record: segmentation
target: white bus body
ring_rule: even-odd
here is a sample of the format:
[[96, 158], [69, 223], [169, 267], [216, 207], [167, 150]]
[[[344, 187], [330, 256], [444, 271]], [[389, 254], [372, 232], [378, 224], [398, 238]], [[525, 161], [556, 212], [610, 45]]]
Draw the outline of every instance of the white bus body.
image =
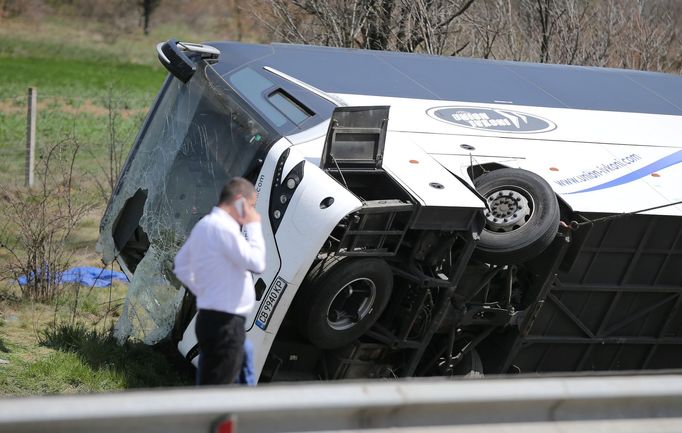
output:
[[118, 332], [154, 342], [173, 334], [181, 353], [197, 365], [192, 299], [173, 277], [168, 262], [195, 222], [210, 210], [223, 181], [235, 175], [248, 177], [256, 186], [268, 252], [266, 272], [255, 276], [258, 304], [247, 321], [247, 337], [254, 346], [256, 371], [261, 380], [322, 379], [485, 373], [665, 368], [682, 367], [682, 271], [682, 77], [641, 72], [489, 61], [272, 44], [268, 46], [221, 43], [187, 46], [172, 40], [159, 46], [161, 61], [171, 72], [134, 146], [102, 222], [100, 244], [106, 263], [116, 259], [133, 280]]

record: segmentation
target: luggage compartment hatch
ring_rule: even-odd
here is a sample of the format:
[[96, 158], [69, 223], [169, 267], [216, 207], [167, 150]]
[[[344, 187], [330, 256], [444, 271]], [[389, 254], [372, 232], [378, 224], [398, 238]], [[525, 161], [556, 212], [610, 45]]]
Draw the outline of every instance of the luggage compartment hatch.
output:
[[368, 107], [337, 107], [332, 115], [328, 132], [325, 142], [321, 163], [321, 167], [326, 170], [380, 169], [382, 164], [389, 112], [389, 106], [372, 106]]

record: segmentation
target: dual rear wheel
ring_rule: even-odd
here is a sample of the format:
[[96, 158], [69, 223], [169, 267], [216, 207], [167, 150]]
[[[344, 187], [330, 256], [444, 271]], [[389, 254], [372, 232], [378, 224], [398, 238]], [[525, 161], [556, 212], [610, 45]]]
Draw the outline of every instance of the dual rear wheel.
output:
[[486, 222], [477, 244], [475, 257], [490, 264], [518, 264], [534, 258], [544, 251], [552, 242], [557, 232], [560, 221], [560, 209], [556, 195], [548, 183], [538, 175], [522, 169], [504, 168], [482, 174], [473, 181], [477, 191], [485, 198], [487, 207], [484, 213]]

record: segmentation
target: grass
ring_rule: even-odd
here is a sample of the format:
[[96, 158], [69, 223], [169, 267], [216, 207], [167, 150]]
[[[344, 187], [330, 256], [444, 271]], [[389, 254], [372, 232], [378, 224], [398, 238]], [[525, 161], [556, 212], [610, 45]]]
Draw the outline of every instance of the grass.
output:
[[[165, 71], [156, 60], [153, 40], [131, 40], [126, 46], [135, 47], [136, 54], [125, 55], [115, 51], [116, 46], [93, 39], [87, 40], [78, 28], [81, 24], [65, 22], [44, 24], [30, 32], [32, 25], [22, 20], [3, 20], [0, 29], [0, 62], [3, 66], [0, 70], [0, 101], [14, 100], [25, 97], [27, 87], [33, 86], [38, 88], [39, 95], [75, 99], [90, 98], [96, 100], [111, 88], [118, 94], [127, 92], [129, 99], [148, 101], [154, 96], [165, 75]], [[131, 61], [137, 58], [138, 62]]]
[[[82, 146], [76, 164], [76, 173], [86, 181], [80, 185], [87, 187], [95, 187], [94, 177], [102, 176], [102, 169], [108, 166], [109, 121], [107, 109], [101, 106], [97, 112], [72, 111], [68, 108], [55, 108], [45, 107], [39, 111], [37, 122], [36, 159], [39, 164], [45, 153], [45, 149], [69, 136], [74, 136]], [[0, 184], [20, 186], [24, 181], [24, 173], [26, 114], [14, 112], [0, 113]], [[118, 117], [114, 120], [117, 139], [122, 144], [126, 155], [146, 113], [145, 109], [141, 108], [136, 110], [129, 110], [127, 114], [121, 114], [121, 110], [114, 110]]]
[[3, 301], [0, 305], [0, 358], [9, 363], [0, 365], [0, 396], [21, 396], [45, 394], [86, 393], [150, 387], [191, 385], [193, 381], [193, 372], [169, 342], [152, 347], [131, 340], [120, 346], [111, 335], [110, 328], [117, 318], [126, 289], [125, 285], [115, 285], [110, 292], [105, 288], [79, 288], [78, 305], [74, 315], [75, 286], [70, 287], [51, 305], [26, 302], [18, 299], [9, 286], [5, 286], [0, 294]]
[[[23, 187], [26, 131], [26, 89], [30, 86], [38, 86], [38, 105], [36, 151], [36, 161], [38, 167], [46, 148], [68, 137], [75, 137], [82, 146], [75, 165], [75, 176], [80, 197], [95, 200], [98, 206], [82, 223], [67, 244], [74, 254], [76, 264], [99, 264], [94, 248], [98, 234], [97, 227], [107, 199], [100, 192], [98, 184], [105, 183], [112, 126], [115, 130], [115, 138], [122, 148], [123, 155], [127, 154], [148, 109], [165, 76], [165, 72], [156, 60], [152, 40], [139, 36], [122, 37], [117, 43], [106, 42], [92, 29], [94, 25], [62, 19], [48, 19], [38, 26], [30, 22], [19, 20], [2, 20], [0, 26], [0, 102], [0, 184], [2, 190]], [[147, 63], [131, 62], [135, 57]], [[0, 250], [0, 261], [4, 253]]]
[[[114, 114], [113, 125], [126, 154], [165, 75], [158, 62], [151, 64], [134, 64], [125, 57], [116, 56], [112, 48], [104, 49], [108, 45], [95, 41], [90, 45], [74, 35], [75, 30], [66, 22], [59, 25], [50, 21], [38, 32], [28, 32], [25, 24], [5, 19], [0, 26], [0, 98], [0, 186], [21, 186], [23, 182], [26, 132], [26, 89], [30, 86], [38, 86], [38, 103], [36, 157], [39, 163], [46, 148], [68, 136], [74, 136], [82, 146], [75, 170], [81, 179], [79, 185], [85, 194], [94, 194], [97, 188], [95, 180], [103, 175], [102, 168], [107, 166], [108, 144], [111, 138], [110, 116]], [[155, 60], [152, 42], [144, 41], [150, 52], [144, 56]], [[51, 37], [47, 38], [43, 30], [48, 30]]]
[[[0, 207], [3, 203], [2, 195], [13, 188], [23, 188], [26, 123], [26, 90], [30, 85], [38, 87], [37, 156], [38, 166], [45, 148], [68, 137], [75, 137], [82, 146], [75, 165], [75, 184], [79, 198], [98, 204], [82, 221], [67, 242], [66, 248], [72, 256], [72, 265], [99, 265], [101, 259], [95, 250], [99, 224], [105, 202], [96, 184], [104, 179], [112, 130], [110, 120], [113, 114], [116, 139], [127, 153], [150, 105], [166, 74], [156, 59], [154, 43], [175, 36], [190, 40], [216, 39], [205, 35], [199, 35], [182, 25], [172, 24], [155, 27], [149, 37], [142, 36], [141, 32], [119, 35], [107, 34], [102, 23], [77, 21], [62, 17], [46, 17], [40, 23], [19, 19], [0, 19], [0, 176]], [[0, 359], [8, 362], [0, 362], [0, 395], [15, 396], [55, 393], [95, 392], [144, 387], [186, 385], [194, 383], [191, 369], [170, 344], [152, 347], [133, 341], [118, 345], [111, 336], [110, 330], [117, 317], [127, 289], [126, 285], [117, 285], [113, 290], [66, 287], [62, 294], [49, 305], [20, 300], [17, 287], [2, 283], [0, 274]], [[7, 258], [7, 252], [0, 247], [0, 266]], [[0, 233], [11, 239], [14, 233]]]
[[55, 58], [15, 57], [3, 57], [0, 53], [0, 61], [5, 65], [0, 70], [0, 80], [3, 84], [3, 91], [0, 97], [15, 97], [25, 94], [25, 89], [31, 86], [39, 88], [39, 92], [49, 96], [61, 96], [96, 97], [102, 92], [106, 92], [110, 86], [119, 91], [127, 91], [134, 94], [141, 94], [149, 98], [154, 90], [160, 86], [165, 74], [159, 69], [144, 65], [138, 65], [114, 62], [106, 60], [86, 59], [71, 60]]
[[105, 91], [113, 84], [117, 90], [125, 90], [133, 94], [153, 97], [166, 73], [157, 59], [155, 48], [156, 43], [175, 37], [181, 40], [200, 41], [225, 39], [225, 35], [216, 32], [216, 26], [192, 26], [178, 22], [160, 22], [153, 26], [149, 35], [145, 36], [137, 28], [133, 31], [115, 33], [104, 23], [61, 16], [55, 16], [36, 21], [21, 19], [0, 19], [0, 65], [0, 98], [23, 96], [27, 86], [37, 86], [45, 95], [58, 96], [96, 96], [98, 91]]
[[0, 389], [8, 395], [16, 396], [42, 394], [87, 393], [124, 388], [124, 383], [120, 377], [108, 369], [92, 369], [79, 358], [77, 354], [69, 353], [55, 352], [38, 361], [31, 363], [24, 363], [17, 368], [17, 374], [12, 375], [0, 376]]
[[171, 368], [163, 354], [140, 342], [127, 342], [122, 345], [118, 344], [110, 332], [87, 328], [81, 324], [74, 325], [62, 324], [54, 328], [48, 329], [41, 334], [41, 345], [62, 352], [76, 355], [81, 362], [93, 372], [105, 372], [124, 388], [154, 387], [176, 385], [181, 379], [176, 371]]
[[[95, 39], [87, 43], [74, 23], [65, 22], [60, 25], [49, 21], [34, 32], [27, 31], [31, 26], [20, 21], [4, 20], [0, 26], [0, 97], [0, 184], [7, 185], [23, 183], [23, 161], [25, 156], [27, 93], [27, 87], [37, 87], [38, 97], [37, 142], [36, 152], [39, 159], [44, 148], [70, 134], [75, 135], [84, 147], [77, 169], [91, 176], [99, 174], [97, 169], [106, 154], [109, 132], [109, 115], [114, 112], [118, 137], [126, 142], [126, 153], [148, 109], [166, 74], [155, 58], [152, 41], [139, 39], [129, 44], [134, 47], [145, 46], [148, 52], [138, 57], [153, 60], [153, 63], [140, 64], [131, 62], [129, 56], [117, 55], [113, 47]], [[92, 186], [93, 182], [85, 182], [84, 187]]]
[[204, 41], [233, 39], [232, 30], [223, 23], [208, 24], [203, 18], [201, 25], [193, 25], [181, 21], [182, 17], [177, 15], [178, 20], [165, 20], [156, 22], [152, 27], [148, 36], [143, 35], [139, 27], [125, 31], [112, 29], [110, 25], [94, 20], [80, 19], [63, 15], [45, 16], [38, 20], [29, 20], [21, 18], [9, 19], [0, 19], [0, 37], [13, 43], [0, 47], [0, 54], [5, 53], [15, 57], [28, 57], [57, 58], [70, 60], [81, 59], [92, 59], [96, 61], [109, 60], [128, 64], [145, 65], [161, 71], [162, 69], [156, 57], [155, 44], [173, 37], [182, 40], [198, 42]]

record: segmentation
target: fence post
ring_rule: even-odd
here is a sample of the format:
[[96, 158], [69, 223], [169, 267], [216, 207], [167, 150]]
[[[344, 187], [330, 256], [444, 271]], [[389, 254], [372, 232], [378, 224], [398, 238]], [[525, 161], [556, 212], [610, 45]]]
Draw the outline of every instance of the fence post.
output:
[[34, 171], [35, 149], [36, 122], [37, 108], [37, 88], [29, 87], [28, 90], [28, 100], [27, 123], [27, 139], [26, 143], [27, 149], [25, 171], [25, 183], [28, 188], [32, 187], [34, 182]]

